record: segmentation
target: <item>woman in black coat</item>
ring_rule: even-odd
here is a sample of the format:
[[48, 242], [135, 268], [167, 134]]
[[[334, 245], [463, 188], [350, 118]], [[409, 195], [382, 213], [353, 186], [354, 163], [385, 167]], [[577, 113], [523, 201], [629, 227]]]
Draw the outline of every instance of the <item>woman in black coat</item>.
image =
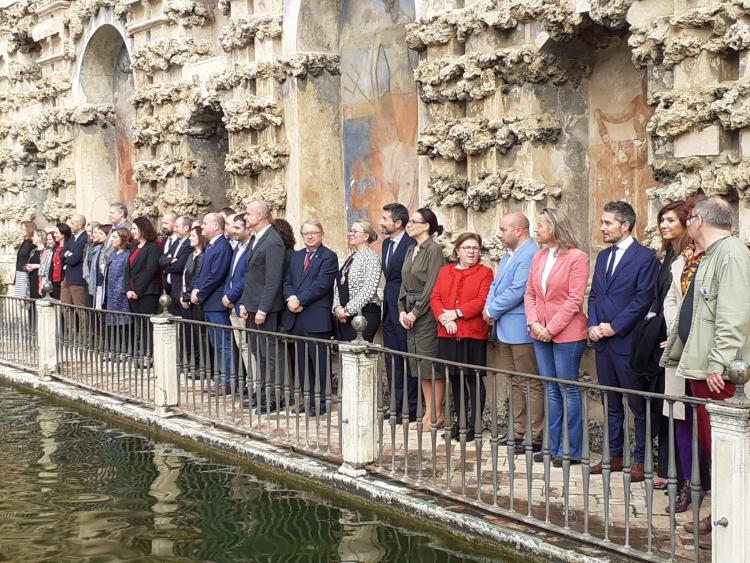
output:
[[[133, 240], [125, 282], [126, 296], [130, 302], [131, 310], [135, 313], [151, 315], [158, 313], [158, 302], [161, 289], [161, 277], [159, 263], [161, 252], [160, 245], [156, 242], [157, 233], [149, 220], [143, 217], [134, 219], [131, 229]], [[153, 347], [150, 323], [148, 318], [139, 317], [135, 321], [135, 331], [134, 354], [145, 358], [144, 363], [146, 367], [150, 367]]]

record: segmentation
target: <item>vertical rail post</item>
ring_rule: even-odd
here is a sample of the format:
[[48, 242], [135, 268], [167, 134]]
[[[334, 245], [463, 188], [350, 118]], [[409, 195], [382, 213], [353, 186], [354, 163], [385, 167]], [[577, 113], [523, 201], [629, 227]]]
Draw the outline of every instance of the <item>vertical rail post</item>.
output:
[[378, 374], [377, 370], [378, 360], [377, 354], [368, 353], [366, 343], [355, 340], [352, 344], [340, 345], [340, 352], [342, 360], [341, 387], [341, 399], [342, 453], [343, 463], [338, 472], [357, 477], [365, 475], [364, 467], [374, 462], [377, 458], [376, 428], [377, 384]]
[[36, 301], [37, 321], [38, 353], [38, 364], [39, 376], [43, 379], [49, 379], [52, 373], [56, 371], [58, 367], [58, 335], [56, 334], [57, 324], [56, 320], [57, 310], [49, 299], [41, 299]]
[[154, 400], [157, 413], [166, 416], [170, 408], [179, 404], [179, 394], [177, 366], [177, 325], [171, 316], [166, 315], [152, 316], [149, 321], [153, 324], [153, 366], [156, 379]]

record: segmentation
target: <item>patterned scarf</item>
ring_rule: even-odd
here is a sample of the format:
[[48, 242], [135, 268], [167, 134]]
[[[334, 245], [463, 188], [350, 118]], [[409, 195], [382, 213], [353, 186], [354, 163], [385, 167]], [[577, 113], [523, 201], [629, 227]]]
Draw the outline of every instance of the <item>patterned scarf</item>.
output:
[[704, 255], [704, 252], [697, 252], [695, 245], [692, 241], [682, 253], [686, 260], [680, 278], [680, 285], [682, 294], [685, 294], [697, 270]]

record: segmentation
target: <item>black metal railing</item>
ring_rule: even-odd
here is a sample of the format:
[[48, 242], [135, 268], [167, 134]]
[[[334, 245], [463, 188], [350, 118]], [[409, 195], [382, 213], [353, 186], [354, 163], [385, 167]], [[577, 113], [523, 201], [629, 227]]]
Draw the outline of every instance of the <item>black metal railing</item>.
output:
[[[704, 400], [615, 388], [584, 382], [563, 380], [441, 360], [369, 346], [370, 352], [379, 355], [381, 377], [378, 392], [378, 457], [370, 470], [532, 525], [618, 552], [648, 560], [699, 560], [697, 523], [710, 507], [710, 499], [700, 508], [705, 488], [701, 482], [698, 441], [698, 408], [707, 404]], [[624, 417], [623, 466], [620, 476], [610, 455], [608, 410], [611, 392], [621, 394], [626, 414], [630, 397], [640, 397], [645, 403], [645, 436], [652, 436], [652, 414], [667, 404], [668, 443], [658, 445], [668, 450], [666, 502], [654, 488], [657, 470], [653, 438], [644, 440], [643, 482], [633, 483], [630, 475], [634, 466], [633, 423], [629, 415]], [[692, 510], [675, 516], [678, 488], [674, 406], [679, 403], [689, 407], [688, 424], [692, 424], [691, 453], [692, 476], [689, 482]], [[519, 443], [514, 435], [513, 381], [520, 381], [525, 389], [526, 413], [531, 413], [531, 381], [543, 382], [545, 411], [541, 449], [535, 457], [531, 417], [526, 415], [524, 437]], [[435, 405], [435, 383], [445, 380], [445, 399], [441, 410], [433, 409], [428, 421], [424, 421], [424, 398], [421, 392], [417, 394], [416, 419], [411, 425], [406, 391], [399, 405], [394, 391], [399, 376], [407, 387], [409, 377], [414, 377], [420, 390], [424, 379], [430, 383], [431, 403]], [[549, 409], [549, 384], [558, 384], [562, 390], [562, 455], [554, 457], [551, 448]], [[581, 459], [572, 459], [567, 396], [575, 390], [581, 397]], [[469, 404], [469, 384], [486, 387], [488, 402], [482, 409], [480, 392], [472, 395], [475, 404]], [[681, 529], [686, 522], [693, 522], [696, 531], [691, 535]], [[593, 441], [591, 428], [601, 429], [601, 440]], [[461, 396], [455, 397], [451, 390], [457, 377]], [[591, 467], [601, 462], [601, 475], [591, 475]], [[507, 403], [496, 400], [502, 396]]]
[[341, 445], [340, 390], [338, 379], [341, 369], [337, 344], [333, 341], [302, 337], [176, 318], [177, 330], [177, 359], [179, 383], [179, 410], [192, 416], [198, 416], [234, 429], [244, 430], [336, 460], [340, 460]]
[[38, 366], [38, 344], [37, 317], [34, 299], [29, 299], [5, 296], [0, 296], [0, 349], [2, 349], [2, 360], [24, 368], [36, 370]]

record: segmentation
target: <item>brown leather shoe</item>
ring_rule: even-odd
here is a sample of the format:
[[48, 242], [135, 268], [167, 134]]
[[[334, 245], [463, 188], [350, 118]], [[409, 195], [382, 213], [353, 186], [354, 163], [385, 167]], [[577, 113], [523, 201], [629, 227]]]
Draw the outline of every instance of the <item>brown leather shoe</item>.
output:
[[[708, 516], [700, 520], [698, 526], [698, 533], [702, 535], [711, 533], [712, 528], [711, 519], [711, 515]], [[694, 527], [692, 519], [684, 525], [685, 530], [689, 533], [694, 533]]]
[[209, 396], [223, 396], [230, 395], [232, 390], [230, 385], [219, 385], [218, 387], [214, 386], [209, 389]]
[[[623, 462], [622, 457], [612, 457], [610, 463], [610, 471], [615, 472], [622, 471], [623, 466]], [[595, 475], [603, 473], [603, 465], [601, 462], [591, 467], [590, 473]]]
[[645, 478], [644, 473], [644, 467], [643, 463], [637, 462], [631, 466], [630, 475], [631, 483], [643, 482]]

